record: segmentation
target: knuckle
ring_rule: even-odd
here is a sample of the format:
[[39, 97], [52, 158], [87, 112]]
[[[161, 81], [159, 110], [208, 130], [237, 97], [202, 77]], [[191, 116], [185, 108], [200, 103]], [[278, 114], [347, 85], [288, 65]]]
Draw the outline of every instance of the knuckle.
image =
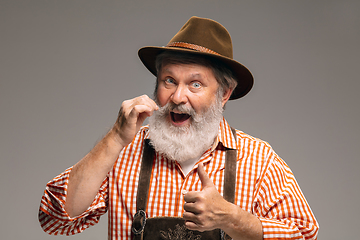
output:
[[201, 214], [207, 211], [206, 210], [206, 209], [204, 205], [203, 204], [199, 204], [198, 208], [197, 208], [199, 213]]
[[197, 197], [196, 201], [197, 200], [199, 202], [203, 202], [208, 198], [204, 195], [206, 194], [200, 193]]
[[132, 99], [127, 99], [129, 100], [124, 100], [122, 103], [123, 107], [124, 106], [130, 105], [128, 104], [132, 102]]
[[144, 94], [143, 96], [142, 94], [139, 98], [139, 100], [144, 101], [146, 101], [148, 98], [148, 96]]
[[129, 108], [130, 104], [131, 104], [130, 101], [131, 100], [125, 100], [127, 101], [123, 101], [120, 108], [120, 111], [124, 111]]

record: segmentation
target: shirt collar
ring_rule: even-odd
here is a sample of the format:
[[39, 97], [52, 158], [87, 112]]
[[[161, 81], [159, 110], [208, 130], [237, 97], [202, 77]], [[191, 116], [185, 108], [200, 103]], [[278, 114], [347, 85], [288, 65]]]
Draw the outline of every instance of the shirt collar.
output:
[[236, 149], [236, 143], [235, 139], [231, 130], [231, 128], [227, 121], [226, 121], [224, 117], [223, 118], [220, 123], [219, 130], [219, 132], [213, 148], [216, 148], [220, 142], [224, 147], [232, 149]]

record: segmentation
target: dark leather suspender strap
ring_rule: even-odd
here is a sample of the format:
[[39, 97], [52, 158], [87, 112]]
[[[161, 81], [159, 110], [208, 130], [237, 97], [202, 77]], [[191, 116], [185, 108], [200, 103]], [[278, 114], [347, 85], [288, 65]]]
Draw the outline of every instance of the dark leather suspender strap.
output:
[[[235, 149], [226, 149], [225, 171], [224, 182], [224, 199], [228, 201], [229, 202], [234, 203], [235, 199], [235, 194], [236, 174], [237, 154], [237, 150]], [[236, 132], [234, 128], [231, 128], [233, 135], [236, 141]]]
[[150, 179], [154, 157], [155, 151], [151, 145], [150, 146], [150, 141], [149, 139], [145, 139], [144, 144], [144, 148], [142, 160], [140, 173], [138, 185], [137, 198], [136, 202], [137, 210], [137, 211], [141, 210], [146, 211], [146, 207], [147, 203], [149, 189]]
[[142, 240], [145, 226], [146, 222], [146, 209], [149, 189], [151, 174], [155, 151], [149, 142], [149, 139], [145, 139], [144, 144], [144, 148], [141, 166], [137, 192], [136, 205], [137, 211], [134, 217], [131, 230], [132, 230], [133, 235], [132, 239], [137, 240]]
[[[231, 203], [234, 203], [235, 199], [236, 174], [237, 154], [237, 149], [232, 149], [226, 148], [225, 168], [224, 183], [224, 193], [223, 195], [224, 199]], [[221, 239], [224, 240], [233, 239], [222, 230], [220, 231], [221, 235]], [[231, 130], [236, 142], [237, 138], [236, 134], [236, 130], [232, 127]]]

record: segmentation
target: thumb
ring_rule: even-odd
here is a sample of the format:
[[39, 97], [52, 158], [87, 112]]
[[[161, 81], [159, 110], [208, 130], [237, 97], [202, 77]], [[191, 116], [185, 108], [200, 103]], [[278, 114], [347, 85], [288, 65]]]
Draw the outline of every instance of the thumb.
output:
[[214, 185], [212, 181], [209, 177], [207, 173], [205, 172], [204, 168], [203, 163], [199, 163], [198, 166], [198, 173], [200, 180], [202, 184], [202, 189], [209, 187], [213, 187]]

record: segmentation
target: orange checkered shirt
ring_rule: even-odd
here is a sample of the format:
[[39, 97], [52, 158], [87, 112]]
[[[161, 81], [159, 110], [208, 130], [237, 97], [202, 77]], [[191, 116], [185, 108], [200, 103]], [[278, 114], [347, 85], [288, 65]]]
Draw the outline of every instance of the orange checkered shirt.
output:
[[[318, 224], [290, 169], [286, 164], [267, 143], [237, 130], [237, 140], [235, 140], [228, 124], [224, 118], [220, 124], [219, 132], [215, 145], [203, 154], [199, 161], [204, 163], [205, 170], [214, 183], [220, 193], [223, 194], [223, 186], [225, 159], [225, 147], [237, 150], [237, 170], [235, 202], [238, 206], [258, 217], [262, 223], [264, 239], [317, 239]], [[143, 145], [144, 139], [149, 138], [148, 127], [144, 126], [139, 132], [131, 143], [123, 149], [108, 176], [103, 182], [96, 197], [90, 207], [78, 217], [70, 218], [63, 207], [66, 199], [68, 178], [71, 168], [56, 177], [46, 185], [46, 189], [41, 201], [39, 212], [39, 219], [41, 226], [45, 232], [56, 235], [61, 234], [70, 235], [79, 233], [98, 222], [102, 214], [109, 210], [109, 239], [131, 239], [131, 225], [133, 217], [136, 212], [136, 197]], [[197, 165], [185, 176], [179, 164], [165, 158], [157, 153], [151, 176], [146, 217], [165, 216], [182, 217], [184, 203], [182, 191], [201, 191], [201, 183], [196, 170]]]

